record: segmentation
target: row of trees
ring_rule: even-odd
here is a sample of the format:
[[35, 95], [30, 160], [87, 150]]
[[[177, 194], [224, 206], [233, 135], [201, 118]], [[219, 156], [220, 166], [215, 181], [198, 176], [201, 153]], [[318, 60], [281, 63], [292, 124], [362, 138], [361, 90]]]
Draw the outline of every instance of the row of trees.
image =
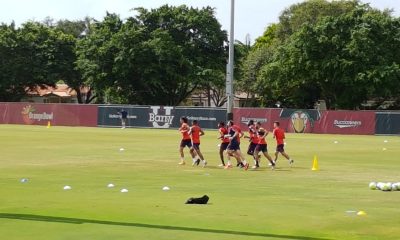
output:
[[237, 79], [242, 90], [258, 94], [263, 104], [269, 106], [279, 101], [285, 106], [300, 108], [312, 108], [316, 101], [320, 99], [325, 100], [328, 108], [333, 109], [359, 109], [368, 100], [375, 100], [375, 107], [381, 105], [383, 101], [388, 100], [396, 101], [392, 108], [400, 108], [400, 19], [392, 16], [389, 10], [379, 11], [357, 1], [337, 1], [311, 0], [298, 4], [292, 5], [281, 14], [279, 23], [271, 25], [267, 28], [262, 37], [258, 38], [247, 57], [242, 62], [241, 76]]
[[27, 88], [33, 88], [38, 85], [42, 86], [47, 85], [53, 85], [56, 79], [62, 78], [67, 80], [69, 71], [73, 71], [75, 39], [71, 36], [55, 30], [50, 29], [43, 25], [34, 23], [26, 23], [23, 28], [16, 29], [14, 25], [0, 25], [0, 101], [18, 101], [24, 96]]
[[[91, 90], [85, 99], [79, 98], [79, 103], [90, 103], [94, 98], [98, 102], [145, 104], [178, 105], [194, 91], [199, 89], [218, 90], [223, 89], [226, 57], [226, 44], [227, 35], [215, 17], [214, 10], [209, 7], [200, 9], [183, 6], [175, 7], [166, 5], [156, 9], [148, 10], [141, 8], [136, 9], [137, 15], [123, 21], [118, 15], [108, 13], [102, 21], [91, 19], [73, 22], [65, 20], [54, 23], [49, 18], [42, 23], [28, 22], [17, 28], [13, 24], [0, 26], [0, 101], [17, 101], [23, 97], [26, 90], [39, 86], [53, 85], [61, 79], [78, 92], [84, 87]], [[224, 100], [218, 97], [221, 91], [215, 91], [210, 98], [215, 100], [218, 105]]]
[[[0, 101], [19, 101], [27, 90], [39, 86], [50, 86], [61, 80], [65, 82], [79, 93], [83, 87], [90, 90], [84, 99], [78, 95], [79, 103], [102, 102], [140, 104], [178, 105], [194, 92], [205, 92], [209, 102], [213, 101], [217, 105], [222, 105], [226, 100], [224, 96], [225, 70], [227, 59], [227, 35], [215, 17], [214, 10], [209, 7], [198, 9], [185, 6], [174, 7], [166, 5], [156, 9], [148, 10], [141, 8], [136, 9], [136, 16], [123, 20], [116, 14], [108, 14], [101, 22], [88, 18], [81, 21], [64, 20], [55, 23], [48, 18], [42, 23], [28, 22], [17, 28], [14, 24], [0, 26]], [[377, 105], [386, 100], [395, 100], [394, 106], [400, 107], [400, 19], [392, 16], [390, 11], [378, 11], [356, 0], [329, 1], [325, 0], [310, 0], [291, 6], [283, 11], [278, 22], [267, 27], [263, 35], [253, 44], [236, 42], [235, 90], [248, 93], [248, 106], [273, 106], [279, 101], [284, 107], [312, 108], [317, 100], [324, 99], [330, 109], [358, 109], [365, 101], [373, 99]]]

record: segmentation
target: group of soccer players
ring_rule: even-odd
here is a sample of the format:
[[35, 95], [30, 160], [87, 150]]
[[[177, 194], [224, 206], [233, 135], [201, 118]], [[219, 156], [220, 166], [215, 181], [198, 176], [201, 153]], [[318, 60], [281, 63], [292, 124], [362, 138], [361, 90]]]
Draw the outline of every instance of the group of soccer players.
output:
[[207, 165], [207, 161], [204, 159], [203, 155], [200, 150], [200, 136], [204, 136], [204, 133], [198, 124], [197, 120], [193, 120], [192, 122], [192, 126], [190, 128], [188, 124], [188, 119], [185, 117], [181, 117], [180, 120], [181, 126], [179, 129], [182, 135], [182, 138], [179, 149], [181, 160], [178, 165], [185, 165], [184, 157], [184, 153], [183, 151], [186, 146], [190, 149], [190, 153], [192, 157], [193, 162], [192, 165], [199, 165], [201, 160], [203, 168]]
[[[248, 138], [250, 143], [248, 147], [247, 154], [251, 156], [254, 160], [253, 170], [260, 167], [261, 155], [262, 154], [266, 157], [272, 170], [276, 168], [275, 167], [279, 154], [282, 154], [288, 161], [291, 166], [294, 162], [284, 150], [284, 146], [285, 132], [278, 126], [280, 125], [278, 121], [274, 122], [273, 136], [276, 140], [277, 144], [274, 159], [269, 154], [267, 148], [267, 143], [266, 138], [269, 132], [263, 128], [261, 123], [250, 120], [248, 123], [248, 136], [245, 136], [239, 126], [235, 125], [233, 121], [228, 121], [227, 126], [226, 127], [224, 122], [220, 122], [218, 126], [221, 142], [219, 145], [219, 155], [222, 163], [218, 166], [228, 169], [232, 168], [231, 157], [236, 158], [237, 166], [246, 170], [249, 168], [249, 164], [246, 160], [240, 149], [240, 141], [242, 137]], [[204, 136], [204, 133], [196, 120], [192, 121], [192, 126], [188, 126], [188, 120], [185, 116], [180, 118], [181, 126], [178, 130], [182, 133], [182, 138], [179, 149], [181, 158], [180, 165], [185, 165], [183, 149], [188, 146], [193, 161], [191, 165], [199, 165], [201, 161], [203, 168], [208, 164], [200, 150], [200, 136]], [[227, 163], [225, 163], [225, 155], [227, 158]]]

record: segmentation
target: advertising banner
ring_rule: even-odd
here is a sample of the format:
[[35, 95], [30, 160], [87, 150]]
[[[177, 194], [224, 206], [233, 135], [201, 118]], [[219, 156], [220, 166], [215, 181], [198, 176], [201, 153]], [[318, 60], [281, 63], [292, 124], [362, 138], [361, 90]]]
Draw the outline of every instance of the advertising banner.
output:
[[280, 125], [283, 128], [288, 132], [297, 133], [312, 133], [316, 131], [314, 129], [317, 124], [318, 125], [321, 118], [321, 114], [318, 110], [308, 109], [281, 109], [279, 117]]
[[374, 135], [375, 131], [375, 112], [371, 111], [323, 111], [321, 117], [321, 119], [315, 124], [314, 129], [314, 133], [346, 134]]
[[58, 104], [44, 104], [22, 103], [2, 103], [0, 106], [0, 119], [1, 123], [12, 124], [39, 125], [47, 125], [49, 121], [52, 125], [65, 126], [86, 126], [93, 127], [97, 126], [97, 106], [95, 105]]
[[273, 122], [281, 119], [280, 118], [281, 109], [271, 109], [249, 108], [235, 108], [233, 112], [234, 112], [234, 122], [240, 126], [242, 130], [247, 129], [247, 124], [249, 120], [253, 120], [254, 122], [258, 122], [262, 123], [262, 126], [268, 130], [272, 130], [273, 128]]
[[0, 124], [9, 124], [8, 105], [10, 104], [6, 103], [0, 103]]
[[123, 108], [128, 113], [126, 125], [127, 127], [138, 126], [147, 127], [149, 126], [148, 122], [148, 118], [149, 112], [148, 107], [142, 106], [129, 106], [107, 105], [100, 105], [98, 108], [98, 121], [97, 125], [101, 127], [121, 127], [121, 123], [120, 112]]
[[376, 124], [375, 133], [378, 134], [400, 135], [400, 112], [376, 112]]
[[224, 121], [226, 114], [226, 109], [204, 108], [188, 108], [182, 107], [160, 106], [132, 106], [105, 105], [99, 106], [98, 117], [98, 126], [107, 127], [121, 127], [121, 121], [119, 113], [122, 109], [128, 112], [128, 117], [126, 125], [128, 127], [164, 128], [179, 128], [180, 124], [180, 117], [184, 116], [188, 118], [189, 123], [194, 120], [197, 120], [202, 128], [216, 129], [219, 121]]
[[[201, 127], [207, 129], [216, 129], [219, 121], [226, 121], [226, 109], [219, 108], [189, 107], [154, 106], [112, 105], [90, 105], [68, 104], [46, 104], [24, 103], [0, 103], [0, 124], [46, 125], [49, 121], [52, 125], [67, 126], [82, 126], [121, 127], [120, 111], [124, 108], [128, 113], [126, 127], [162, 128], [176, 128], [180, 126], [179, 119], [183, 116], [187, 117], [190, 123], [194, 120], [198, 121]], [[263, 127], [271, 131], [274, 121], [279, 121], [281, 126], [286, 132], [299, 133], [344, 134], [400, 134], [400, 112], [349, 111], [325, 111], [296, 109], [260, 108], [234, 108], [234, 122], [240, 126], [243, 130], [247, 130], [247, 121], [252, 120], [262, 123]]]
[[184, 116], [188, 118], [190, 124], [193, 120], [197, 120], [202, 128], [209, 129], [217, 129], [218, 127], [218, 123], [222, 121], [225, 121], [226, 117], [226, 109], [216, 108], [186, 108], [179, 107], [175, 108], [176, 119], [174, 119], [173, 127], [178, 127], [180, 126], [179, 119], [180, 117]]
[[299, 133], [314, 133], [337, 134], [375, 134], [375, 113], [372, 111], [327, 111], [292, 109], [261, 109], [241, 108], [234, 111], [234, 121], [241, 124], [240, 125], [243, 130], [247, 128], [246, 124], [251, 118], [255, 121], [260, 121], [267, 130], [272, 130], [274, 121], [279, 121], [281, 128], [285, 129], [286, 132]]

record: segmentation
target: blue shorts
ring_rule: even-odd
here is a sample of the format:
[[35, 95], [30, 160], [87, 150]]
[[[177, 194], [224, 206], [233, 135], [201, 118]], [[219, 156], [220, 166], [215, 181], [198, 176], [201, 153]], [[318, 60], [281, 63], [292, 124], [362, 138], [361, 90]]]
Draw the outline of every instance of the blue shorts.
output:
[[248, 148], [247, 154], [252, 155], [253, 155], [254, 152], [256, 148], [257, 144], [252, 142], [251, 142]]
[[192, 147], [192, 143], [190, 139], [184, 140], [185, 139], [181, 140], [180, 147], [184, 148], [184, 147], [188, 146], [186, 147], [190, 148]]
[[284, 152], [284, 144], [279, 144], [278, 146], [277, 144], [276, 151], [276, 152], [280, 152], [280, 153]]
[[267, 144], [259, 144], [257, 145], [255, 150], [259, 152], [267, 152]]
[[240, 144], [236, 141], [232, 141], [228, 144], [227, 148], [228, 150], [237, 151], [235, 150], [240, 150]]
[[200, 150], [200, 143], [193, 143], [193, 149], [198, 150]]

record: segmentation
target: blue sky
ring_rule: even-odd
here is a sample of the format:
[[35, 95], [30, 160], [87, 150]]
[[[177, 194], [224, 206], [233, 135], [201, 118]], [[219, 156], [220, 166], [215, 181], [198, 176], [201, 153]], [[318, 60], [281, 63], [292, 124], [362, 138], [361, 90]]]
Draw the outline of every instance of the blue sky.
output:
[[[61, 19], [70, 19], [68, 20], [82, 19], [86, 16], [90, 16], [100, 20], [104, 17], [106, 11], [119, 14], [123, 19], [136, 13], [130, 9], [138, 7], [155, 8], [165, 4], [174, 5], [179, 5], [183, 4], [196, 7], [211, 6], [216, 8], [216, 15], [225, 30], [229, 30], [230, 12], [230, 4], [231, 0], [0, 0], [0, 22], [10, 23], [13, 19], [18, 24], [31, 20], [41, 21], [48, 16], [56, 20]], [[302, 2], [301, 0], [235, 0], [235, 38], [241, 41], [244, 41], [246, 34], [250, 34], [252, 40], [260, 36], [268, 25], [278, 21], [278, 16], [284, 9], [292, 4]], [[368, 3], [372, 6], [380, 9], [391, 8], [395, 10], [394, 15], [400, 17], [400, 0], [363, 0], [364, 3]]]

